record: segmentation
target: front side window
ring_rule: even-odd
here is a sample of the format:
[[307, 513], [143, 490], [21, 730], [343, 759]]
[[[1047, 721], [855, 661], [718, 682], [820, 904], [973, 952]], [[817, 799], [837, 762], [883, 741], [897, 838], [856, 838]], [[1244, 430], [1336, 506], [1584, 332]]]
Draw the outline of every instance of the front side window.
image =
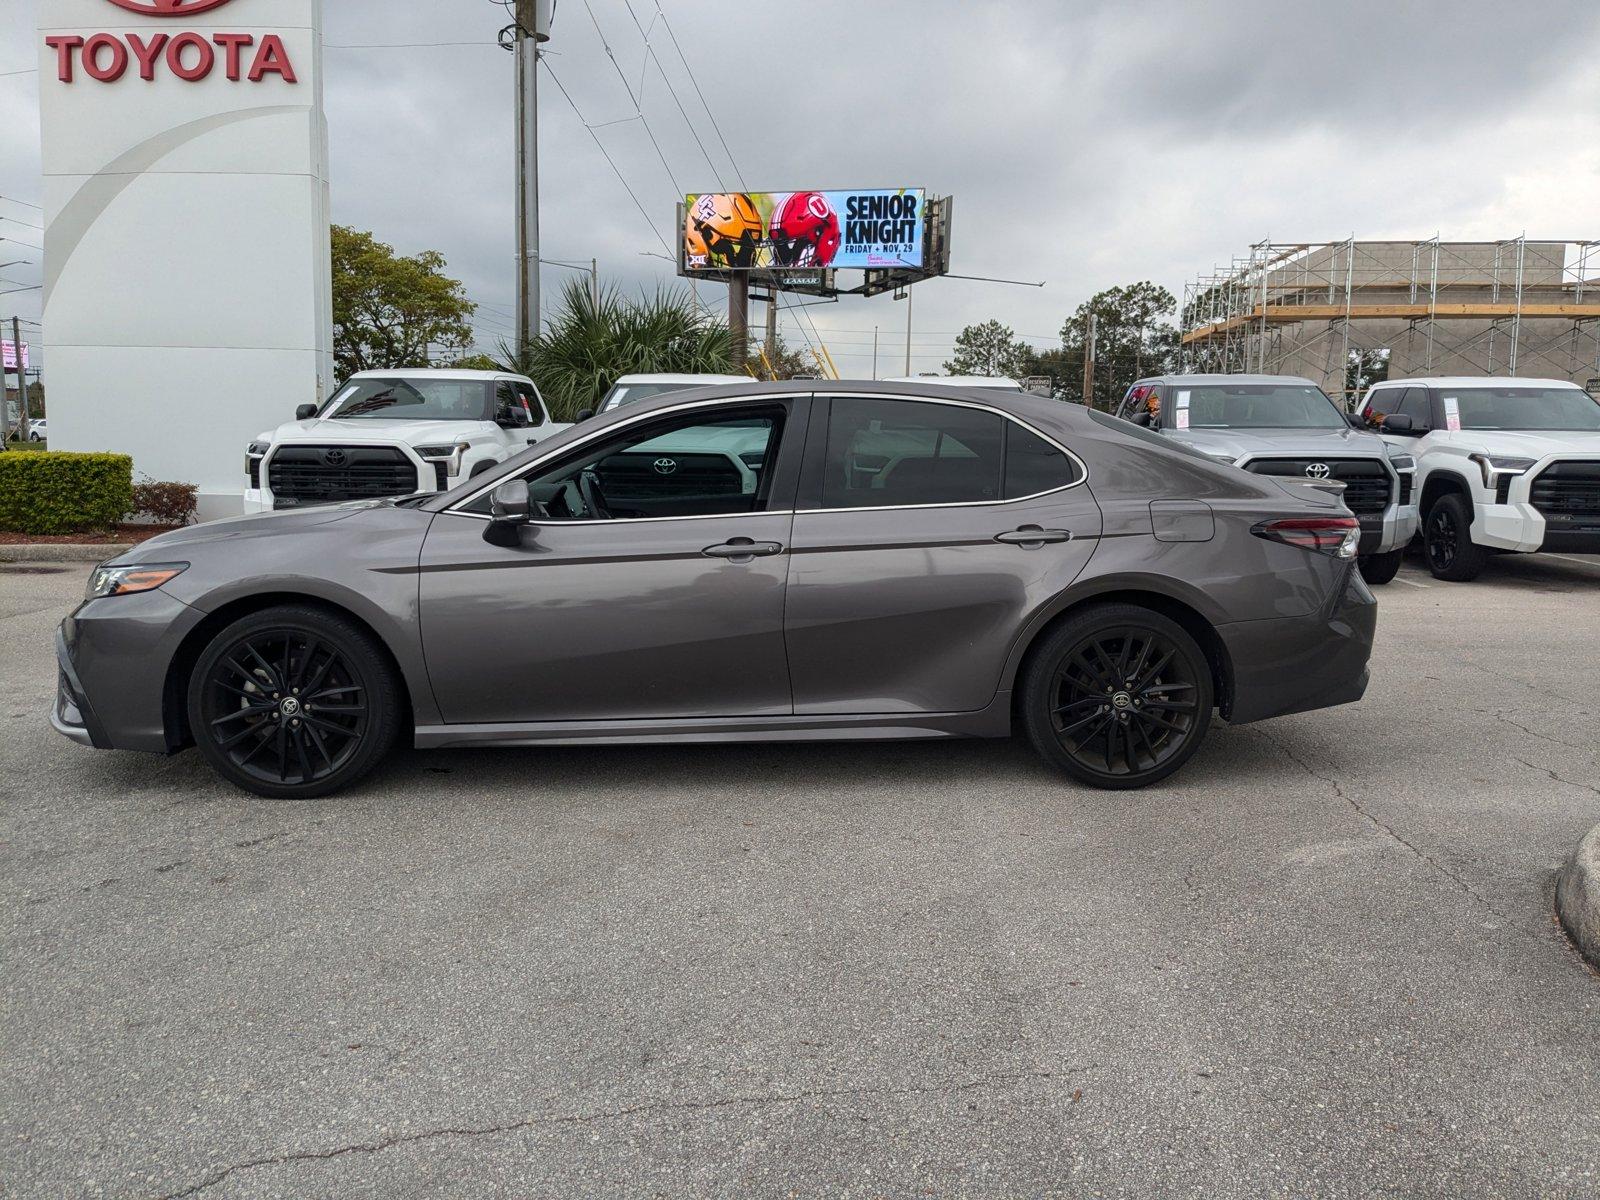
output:
[[525, 383], [515, 383], [514, 386], [517, 397], [528, 414], [530, 425], [539, 425], [544, 423], [545, 415], [542, 404], [537, 394], [531, 386]]
[[1426, 432], [1430, 426], [1429, 393], [1425, 387], [1413, 387], [1406, 390], [1403, 398], [1395, 410], [1395, 414], [1409, 417], [1412, 422], [1412, 433]]
[[481, 379], [449, 379], [375, 378], [350, 380], [324, 407], [318, 416], [340, 420], [438, 420], [479, 421], [490, 419], [493, 392], [491, 384]]
[[1392, 387], [1374, 389], [1371, 393], [1365, 410], [1369, 417], [1390, 415], [1395, 412], [1406, 389]]
[[[681, 414], [593, 443], [528, 477], [529, 499], [536, 520], [563, 521], [703, 516], [760, 512], [768, 507], [771, 473], [783, 427], [785, 409], [768, 405], [742, 410]], [[464, 511], [486, 514], [491, 510], [487, 493], [464, 506]]]
[[1454, 399], [1462, 430], [1553, 431], [1577, 431], [1600, 432], [1600, 403], [1578, 387], [1547, 388], [1506, 386], [1441, 390], [1447, 413]]
[[1177, 390], [1180, 403], [1186, 390], [1189, 394], [1189, 429], [1215, 428], [1340, 428], [1347, 425], [1341, 412], [1321, 390], [1311, 385], [1271, 384], [1228, 384], [1224, 385], [1194, 385]]

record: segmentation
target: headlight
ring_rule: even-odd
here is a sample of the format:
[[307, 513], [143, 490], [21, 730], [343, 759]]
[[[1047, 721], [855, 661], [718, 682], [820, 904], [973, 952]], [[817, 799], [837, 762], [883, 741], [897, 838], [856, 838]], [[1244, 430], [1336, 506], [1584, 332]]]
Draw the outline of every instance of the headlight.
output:
[[449, 457], [454, 451], [454, 445], [430, 445], [417, 447], [417, 453], [425, 459], [442, 458]]
[[460, 476], [463, 457], [470, 449], [470, 443], [458, 442], [450, 445], [432, 445], [415, 447], [416, 453], [425, 460], [435, 461], [448, 459], [447, 474], [451, 476]]
[[1415, 470], [1415, 458], [1410, 454], [1396, 451], [1393, 447], [1385, 447], [1391, 464], [1391, 466], [1398, 472]]
[[265, 441], [254, 441], [249, 444], [247, 455], [251, 457], [260, 457], [265, 455], [270, 448], [270, 443]]
[[1207, 457], [1216, 462], [1226, 465], [1233, 465], [1236, 461], [1237, 456], [1223, 453], [1202, 452]]
[[1481, 467], [1485, 488], [1493, 488], [1496, 484], [1498, 476], [1522, 474], [1534, 466], [1537, 460], [1531, 458], [1502, 456], [1474, 453], [1468, 457]]
[[108, 565], [99, 567], [91, 574], [85, 598], [90, 599], [149, 591], [160, 587], [186, 570], [189, 564], [180, 562], [160, 564]]

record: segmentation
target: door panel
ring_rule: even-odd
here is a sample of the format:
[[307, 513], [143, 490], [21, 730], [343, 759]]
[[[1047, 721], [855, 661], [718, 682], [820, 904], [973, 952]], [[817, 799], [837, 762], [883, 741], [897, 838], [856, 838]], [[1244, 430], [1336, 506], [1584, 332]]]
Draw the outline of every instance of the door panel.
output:
[[788, 548], [793, 517], [787, 512], [646, 521], [572, 521], [524, 525], [518, 544], [507, 547], [485, 542], [483, 519], [447, 511], [436, 518], [423, 545], [420, 596], [423, 645], [436, 698], [447, 723], [788, 714], [791, 700], [782, 629], [787, 554], [708, 556], [703, 551], [738, 538]]
[[[994, 505], [800, 512], [795, 517], [789, 560], [786, 634], [796, 713], [963, 712], [982, 708], [994, 698], [1007, 654], [1029, 614], [1065, 588], [1087, 564], [1101, 530], [1100, 511], [1085, 485], [1023, 501]], [[1025, 526], [1071, 531], [1070, 540], [1016, 544], [994, 539]]]

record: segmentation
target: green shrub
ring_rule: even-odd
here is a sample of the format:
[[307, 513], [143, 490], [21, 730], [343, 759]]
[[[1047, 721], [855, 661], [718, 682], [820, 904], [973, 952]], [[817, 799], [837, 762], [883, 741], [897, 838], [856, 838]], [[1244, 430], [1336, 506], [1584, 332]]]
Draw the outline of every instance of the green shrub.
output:
[[131, 457], [111, 453], [37, 452], [0, 452], [0, 529], [35, 535], [48, 535], [105, 530], [123, 519], [133, 505]]
[[194, 519], [197, 506], [197, 486], [187, 483], [156, 481], [146, 478], [133, 485], [133, 499], [129, 513], [163, 524], [187, 525]]

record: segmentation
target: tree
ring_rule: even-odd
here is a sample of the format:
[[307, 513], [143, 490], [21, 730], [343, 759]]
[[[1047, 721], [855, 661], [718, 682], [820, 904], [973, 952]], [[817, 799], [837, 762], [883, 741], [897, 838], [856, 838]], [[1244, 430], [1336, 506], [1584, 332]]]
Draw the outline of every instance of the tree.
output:
[[521, 354], [503, 343], [500, 349], [500, 366], [532, 377], [556, 420], [571, 420], [580, 409], [594, 408], [620, 375], [635, 373], [729, 373], [732, 363], [729, 329], [694, 304], [688, 293], [678, 289], [661, 289], [636, 301], [624, 298], [614, 287], [605, 287], [595, 299], [587, 282], [569, 280], [563, 287], [560, 299], [540, 336]]
[[775, 352], [770, 363], [763, 358], [764, 342], [751, 341], [752, 350], [747, 360], [746, 368], [755, 378], [774, 380], [792, 379], [798, 376], [816, 376], [819, 372], [817, 366], [808, 356], [807, 352], [796, 348], [790, 349], [779, 330], [776, 340]]
[[410, 257], [397, 256], [392, 247], [377, 241], [371, 233], [336, 225], [331, 229], [334, 339], [334, 355], [339, 376], [346, 377], [358, 370], [429, 366], [429, 350], [436, 347], [447, 355], [464, 351], [474, 337], [469, 320], [477, 307], [466, 297], [462, 284], [442, 273], [447, 263], [441, 253], [429, 250]]
[[992, 319], [980, 324], [966, 326], [957, 337], [953, 359], [944, 363], [944, 370], [952, 375], [1000, 376], [1015, 377], [1023, 374], [1030, 351], [1026, 344], [1015, 337], [1012, 328]]
[[1176, 326], [1164, 319], [1177, 309], [1173, 294], [1153, 282], [1145, 281], [1103, 290], [1082, 303], [1061, 329], [1065, 360], [1077, 368], [1077, 375], [1065, 381], [1066, 389], [1079, 400], [1088, 316], [1096, 317], [1094, 360], [1095, 374], [1092, 401], [1095, 407], [1108, 408], [1137, 377], [1172, 371], [1176, 364], [1179, 342]]
[[1347, 396], [1358, 398], [1373, 384], [1388, 379], [1391, 351], [1387, 348], [1365, 350], [1353, 349], [1349, 352], [1344, 386]]

